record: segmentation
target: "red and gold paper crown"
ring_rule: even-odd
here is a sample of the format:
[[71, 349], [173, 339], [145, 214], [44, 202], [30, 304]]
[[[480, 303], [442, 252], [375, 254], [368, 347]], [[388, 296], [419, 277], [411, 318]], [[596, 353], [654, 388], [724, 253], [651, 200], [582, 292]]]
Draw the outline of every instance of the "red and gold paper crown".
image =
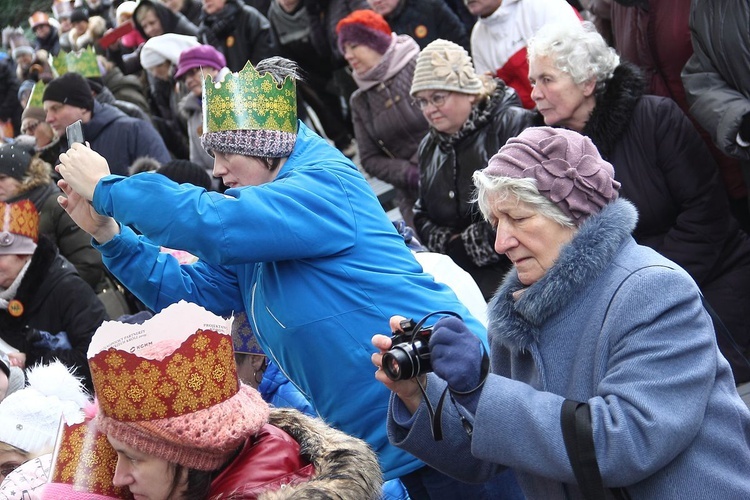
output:
[[11, 236], [7, 233], [9, 233], [30, 238], [36, 243], [38, 239], [39, 219], [39, 214], [34, 204], [29, 200], [24, 200], [10, 204], [4, 203], [0, 204], [0, 221], [2, 224], [2, 232], [0, 232], [0, 245], [3, 244], [3, 237]]
[[70, 425], [62, 423], [53, 458], [53, 463], [50, 484], [69, 485], [73, 490], [121, 499], [132, 499], [133, 497], [128, 488], [116, 487], [112, 484], [117, 462], [117, 455], [104, 434], [98, 431], [93, 419], [87, 418], [84, 422]]
[[99, 352], [88, 360], [101, 413], [118, 421], [142, 421], [175, 417], [211, 407], [234, 396], [240, 388], [234, 361], [231, 337], [211, 330], [200, 329], [191, 335], [171, 354], [161, 360], [147, 359], [132, 353], [112, 348]]

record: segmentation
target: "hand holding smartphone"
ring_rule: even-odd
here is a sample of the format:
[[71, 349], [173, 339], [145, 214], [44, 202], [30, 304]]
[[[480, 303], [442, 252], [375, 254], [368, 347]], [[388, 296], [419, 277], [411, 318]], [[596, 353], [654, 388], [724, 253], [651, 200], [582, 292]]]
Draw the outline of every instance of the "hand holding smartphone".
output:
[[66, 134], [68, 142], [68, 148], [72, 147], [73, 144], [77, 142], [85, 145], [82, 129], [82, 124], [81, 120], [77, 120], [77, 121], [70, 125], [66, 129]]

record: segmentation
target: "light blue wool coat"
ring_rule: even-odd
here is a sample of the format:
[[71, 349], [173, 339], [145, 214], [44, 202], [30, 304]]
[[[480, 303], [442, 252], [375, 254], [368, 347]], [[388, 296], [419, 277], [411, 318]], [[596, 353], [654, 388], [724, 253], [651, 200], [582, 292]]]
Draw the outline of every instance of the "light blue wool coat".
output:
[[[737, 394], [729, 366], [718, 350], [710, 317], [702, 305], [696, 284], [681, 268], [650, 249], [636, 244], [630, 235], [638, 217], [631, 203], [620, 199], [585, 221], [571, 243], [564, 247], [555, 265], [516, 302], [510, 294], [524, 287], [513, 270], [490, 303], [489, 332], [492, 372], [482, 390], [475, 416], [473, 438], [469, 438], [460, 423], [455, 406], [447, 403], [443, 423], [446, 438], [439, 443], [431, 439], [425, 403], [418, 410], [410, 430], [405, 428], [409, 416], [399, 399], [392, 397], [388, 432], [392, 442], [441, 470], [466, 481], [479, 482], [509, 466], [514, 468], [527, 498], [581, 498], [565, 448], [560, 423], [560, 409], [565, 398], [589, 403], [597, 458], [605, 487], [626, 487], [633, 499], [750, 498], [750, 413]], [[434, 404], [446, 384], [431, 373], [427, 393]]]
[[[418, 459], [390, 445], [385, 431], [389, 391], [374, 378], [372, 335], [390, 332], [389, 318], [397, 313], [417, 320], [436, 310], [453, 310], [465, 318], [486, 343], [486, 330], [468, 311], [449, 288], [425, 274], [382, 209], [371, 187], [350, 160], [301, 123], [293, 152], [272, 182], [227, 190], [225, 194], [177, 184], [162, 176], [140, 174], [130, 177], [108, 176], [98, 182], [92, 202], [97, 212], [115, 217], [120, 223], [134, 226], [144, 237], [123, 226], [121, 234], [99, 247], [108, 268], [149, 307], [157, 311], [181, 299], [199, 304], [216, 314], [225, 315], [244, 310], [263, 351], [272, 359], [330, 425], [366, 441], [378, 454], [385, 478], [391, 480], [424, 466]], [[195, 264], [183, 266], [153, 243], [188, 251], [200, 259]]]

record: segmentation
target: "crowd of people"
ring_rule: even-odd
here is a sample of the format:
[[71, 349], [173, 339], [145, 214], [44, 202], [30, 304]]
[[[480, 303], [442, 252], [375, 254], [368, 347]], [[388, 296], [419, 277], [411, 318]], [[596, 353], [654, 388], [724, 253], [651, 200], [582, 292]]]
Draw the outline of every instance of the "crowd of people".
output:
[[[668, 3], [649, 0], [53, 0], [48, 9], [33, 12], [23, 26], [3, 28], [0, 78], [0, 498], [148, 498], [157, 500], [244, 498], [461, 499], [750, 497], [750, 411], [737, 389], [750, 381], [750, 94], [741, 62], [728, 56], [727, 45], [750, 54], [750, 39], [734, 31], [750, 18], [750, 9], [701, 0], [669, 2], [680, 13], [663, 29]], [[392, 186], [394, 209], [380, 201], [367, 176]]]

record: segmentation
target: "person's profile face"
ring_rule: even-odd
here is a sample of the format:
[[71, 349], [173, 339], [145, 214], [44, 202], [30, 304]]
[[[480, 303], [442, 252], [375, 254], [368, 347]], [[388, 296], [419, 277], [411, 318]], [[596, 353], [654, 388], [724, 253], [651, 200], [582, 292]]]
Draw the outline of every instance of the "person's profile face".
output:
[[491, 14], [501, 6], [503, 0], [464, 0], [464, 4], [472, 15], [481, 17], [485, 17]]
[[213, 176], [221, 178], [224, 184], [229, 188], [234, 188], [248, 186], [258, 186], [273, 181], [278, 173], [278, 168], [270, 170], [268, 166], [262, 159], [238, 154], [218, 152], [214, 151], [214, 163]]
[[8, 254], [6, 255], [0, 255], [0, 287], [7, 289], [11, 286], [31, 256], [27, 255], [22, 255]]
[[390, 14], [398, 5], [400, 0], [368, 0], [368, 3], [373, 10], [374, 11], [384, 17]]
[[211, 15], [216, 13], [222, 10], [226, 4], [226, 0], [203, 0], [202, 4], [203, 6], [203, 10], [206, 14]]
[[187, 468], [182, 468], [182, 476], [178, 482], [176, 490], [173, 488], [176, 466], [168, 461], [142, 452], [108, 435], [107, 438], [117, 454], [117, 464], [112, 482], [115, 487], [127, 487], [137, 500], [164, 500], [181, 498], [187, 486]]
[[54, 101], [44, 101], [43, 105], [46, 113], [46, 121], [58, 135], [62, 137], [66, 131], [66, 127], [70, 125], [79, 119], [83, 120], [86, 110], [78, 107], [69, 105]]
[[13, 177], [1, 174], [0, 175], [0, 202], [4, 202], [13, 197], [18, 193], [21, 182], [17, 179]]
[[372, 69], [382, 60], [383, 56], [378, 52], [368, 46], [363, 44], [346, 43], [343, 45], [344, 51], [343, 56], [355, 74], [361, 75]]
[[44, 24], [42, 24], [37, 26], [33, 29], [34, 34], [38, 37], [38, 38], [43, 39], [47, 37], [50, 33], [51, 29], [50, 25]]
[[529, 62], [529, 79], [532, 85], [531, 99], [535, 102], [538, 111], [542, 114], [546, 125], [565, 127], [580, 131], [588, 120], [590, 112], [587, 105], [592, 98], [593, 84], [576, 84], [569, 74], [557, 68], [550, 57], [534, 57]]
[[296, 10], [302, 0], [275, 0], [282, 9], [287, 13], [291, 13]]
[[147, 38], [152, 38], [164, 34], [164, 31], [161, 22], [156, 13], [155, 10], [147, 10], [140, 18], [140, 24]]
[[220, 72], [214, 68], [206, 67], [201, 68], [197, 67], [186, 72], [181, 78], [184, 84], [186, 89], [194, 95], [200, 97], [202, 94], [202, 82], [205, 75], [209, 75], [213, 78]]
[[490, 222], [496, 232], [494, 248], [497, 253], [506, 255], [512, 262], [518, 274], [518, 278], [524, 285], [529, 286], [539, 280], [556, 261], [564, 244], [570, 242], [576, 233], [576, 229], [563, 226], [549, 218], [540, 214], [536, 208], [510, 195], [504, 199], [491, 203], [492, 211]]
[[165, 62], [152, 67], [146, 69], [154, 78], [165, 81], [169, 80], [171, 76], [172, 64], [168, 61], [163, 61]]

